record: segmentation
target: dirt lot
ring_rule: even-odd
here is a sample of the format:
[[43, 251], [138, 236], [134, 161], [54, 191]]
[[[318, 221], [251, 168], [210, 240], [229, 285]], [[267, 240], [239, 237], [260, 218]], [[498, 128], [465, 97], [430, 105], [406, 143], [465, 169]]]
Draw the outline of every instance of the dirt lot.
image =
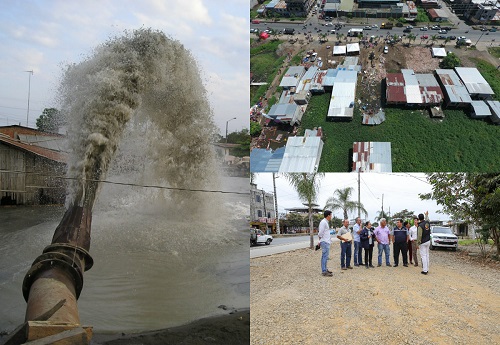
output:
[[[460, 344], [500, 344], [500, 288], [499, 264], [483, 265], [461, 253], [442, 250], [431, 251], [429, 275], [421, 275], [421, 267], [379, 267], [368, 269], [356, 267], [352, 270], [341, 271], [339, 265], [339, 244], [333, 243], [331, 249], [328, 266], [333, 272], [333, 277], [325, 277], [320, 274], [320, 253], [306, 249], [266, 257], [251, 259], [251, 344]], [[374, 261], [377, 262], [377, 249], [374, 249]]]

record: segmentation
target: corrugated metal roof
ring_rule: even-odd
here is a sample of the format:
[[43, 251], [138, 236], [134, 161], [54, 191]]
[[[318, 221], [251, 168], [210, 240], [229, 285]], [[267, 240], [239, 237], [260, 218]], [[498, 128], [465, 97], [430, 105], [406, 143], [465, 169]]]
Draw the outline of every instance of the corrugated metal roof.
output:
[[55, 151], [62, 151], [66, 148], [64, 147], [65, 138], [61, 137], [54, 137], [43, 135], [34, 135], [18, 134], [20, 141], [28, 144], [46, 148]]
[[345, 55], [347, 50], [347, 46], [343, 45], [338, 45], [340, 46], [334, 46], [333, 49], [333, 55]]
[[488, 100], [486, 102], [490, 108], [492, 115], [491, 113], [490, 119], [495, 123], [499, 124], [500, 122], [500, 101], [496, 101]]
[[435, 71], [440, 81], [444, 87], [446, 93], [451, 103], [471, 103], [472, 100], [467, 89], [462, 82], [458, 76], [453, 70], [449, 69], [437, 69]]
[[386, 78], [386, 86], [387, 84], [386, 93], [386, 98], [388, 103], [406, 103], [406, 95], [404, 89], [405, 82], [402, 73], [387, 73]]
[[446, 57], [446, 52], [445, 48], [432, 48], [432, 56], [435, 57]]
[[281, 81], [279, 86], [284, 87], [296, 87], [298, 84], [300, 79], [301, 79], [305, 72], [305, 67], [303, 66], [291, 66], [287, 71]]
[[491, 111], [487, 104], [483, 101], [472, 101], [471, 104], [472, 109], [471, 116], [471, 117], [476, 118], [482, 118], [486, 117], [491, 116]]
[[278, 102], [278, 103], [282, 104], [289, 103], [293, 103], [292, 96], [293, 92], [290, 90], [283, 90], [283, 91]]
[[413, 70], [409, 69], [402, 69], [401, 71], [403, 75], [405, 82], [405, 92], [408, 105], [409, 104], [422, 104], [422, 98], [420, 93], [420, 89], [418, 83], [418, 81]]
[[289, 137], [287, 143], [285, 151], [281, 165], [279, 169], [279, 173], [285, 173], [298, 172], [311, 173], [316, 172], [318, 167], [321, 156], [323, 145], [321, 138], [316, 136], [310, 136], [306, 137]]
[[285, 150], [284, 146], [273, 151], [261, 148], [254, 148], [250, 153], [250, 172], [278, 172], [282, 161]]
[[455, 67], [455, 71], [465, 85], [467, 89], [470, 94], [483, 94], [494, 95], [494, 93], [490, 86], [478, 70], [477, 68], [461, 67]]
[[359, 169], [362, 172], [392, 172], [391, 142], [354, 142], [353, 147], [353, 172], [357, 172]]
[[303, 90], [310, 90], [311, 86], [312, 83], [316, 74], [319, 69], [319, 68], [315, 66], [311, 66], [307, 71], [302, 77], [300, 81], [296, 91], [297, 93]]
[[441, 103], [444, 97], [440, 86], [433, 74], [415, 74], [418, 82], [421, 95], [423, 103], [430, 104], [437, 104]]
[[4, 135], [0, 135], [0, 143], [10, 146], [15, 147], [24, 151], [29, 152], [56, 162], [65, 163], [67, 162], [68, 157], [66, 153], [58, 152], [42, 147], [36, 145], [32, 145], [20, 142], [19, 140], [16, 140]]
[[310, 91], [315, 92], [324, 92], [323, 83], [325, 77], [327, 73], [327, 71], [323, 70], [318, 70], [315, 75], [311, 83]]
[[333, 88], [330, 102], [327, 117], [346, 117], [353, 118], [353, 106], [355, 98], [355, 94], [357, 78], [357, 72], [355, 71], [339, 70]]
[[274, 104], [269, 111], [267, 115], [273, 117], [284, 115], [286, 115], [293, 116], [298, 106], [297, 104], [293, 103], [287, 103], [285, 104]]
[[338, 73], [338, 70], [336, 69], [328, 69], [326, 74], [324, 78], [323, 79], [323, 86], [333, 86]]
[[360, 50], [360, 48], [359, 43], [354, 43], [350, 44], [347, 44], [347, 51], [348, 53], [359, 52]]

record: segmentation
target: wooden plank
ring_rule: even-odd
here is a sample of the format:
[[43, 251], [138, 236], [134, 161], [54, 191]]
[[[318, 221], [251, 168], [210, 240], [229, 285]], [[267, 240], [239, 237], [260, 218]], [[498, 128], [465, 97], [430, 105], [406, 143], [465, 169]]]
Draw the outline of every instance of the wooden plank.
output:
[[90, 342], [86, 330], [80, 327], [79, 327], [68, 330], [59, 333], [39, 339], [33, 341], [29, 341], [24, 344], [27, 345], [88, 345]]

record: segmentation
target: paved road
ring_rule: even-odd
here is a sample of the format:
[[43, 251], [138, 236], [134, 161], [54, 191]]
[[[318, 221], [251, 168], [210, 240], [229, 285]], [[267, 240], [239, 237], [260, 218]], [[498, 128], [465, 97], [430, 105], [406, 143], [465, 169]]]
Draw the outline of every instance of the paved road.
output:
[[[309, 247], [310, 241], [309, 236], [295, 236], [293, 237], [275, 238], [271, 245], [260, 245], [250, 248], [250, 258], [253, 258], [265, 256], [282, 253], [295, 250]], [[336, 238], [332, 238], [333, 243], [340, 241]], [[317, 241], [317, 236], [315, 236], [315, 244]]]

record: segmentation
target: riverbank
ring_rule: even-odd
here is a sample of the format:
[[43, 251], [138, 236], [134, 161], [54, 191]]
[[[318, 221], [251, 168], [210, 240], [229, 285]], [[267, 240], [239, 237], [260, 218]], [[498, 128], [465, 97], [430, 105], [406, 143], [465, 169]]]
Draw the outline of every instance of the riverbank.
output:
[[250, 311], [247, 309], [232, 312], [228, 315], [217, 316], [201, 319], [185, 325], [177, 327], [154, 331], [132, 334], [95, 334], [90, 345], [130, 345], [135, 344], [165, 345], [174, 344], [179, 345], [224, 344], [247, 345], [250, 341]]
[[[332, 244], [328, 266], [334, 277], [321, 276], [320, 263], [321, 252], [304, 249], [250, 260], [251, 270], [251, 344], [362, 344], [382, 343], [387, 344], [500, 344], [500, 306], [497, 302], [500, 298], [500, 269], [498, 265], [485, 265], [457, 252], [442, 250], [431, 251], [429, 275], [421, 275], [421, 267], [388, 267], [384, 266], [368, 269], [360, 267], [345, 271], [339, 269], [340, 248], [338, 244]], [[374, 252], [374, 264], [377, 265], [377, 248]]]

